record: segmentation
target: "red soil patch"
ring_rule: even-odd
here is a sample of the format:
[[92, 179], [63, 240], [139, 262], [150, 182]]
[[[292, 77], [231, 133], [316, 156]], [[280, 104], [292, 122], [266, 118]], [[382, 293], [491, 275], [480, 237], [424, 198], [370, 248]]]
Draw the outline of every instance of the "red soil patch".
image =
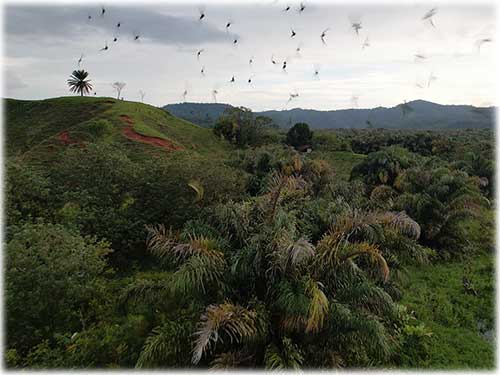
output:
[[63, 131], [57, 135], [57, 139], [63, 143], [64, 145], [68, 145], [77, 144], [81, 146], [79, 147], [84, 147], [84, 145], [79, 141], [71, 138], [68, 132], [69, 131]]
[[167, 140], [155, 137], [145, 136], [138, 133], [133, 129], [133, 120], [129, 116], [125, 115], [119, 115], [120, 119], [129, 125], [123, 129], [123, 135], [128, 138], [133, 140], [138, 141], [149, 144], [155, 146], [163, 148], [169, 151], [178, 151], [183, 150], [183, 148], [175, 145], [171, 142]]

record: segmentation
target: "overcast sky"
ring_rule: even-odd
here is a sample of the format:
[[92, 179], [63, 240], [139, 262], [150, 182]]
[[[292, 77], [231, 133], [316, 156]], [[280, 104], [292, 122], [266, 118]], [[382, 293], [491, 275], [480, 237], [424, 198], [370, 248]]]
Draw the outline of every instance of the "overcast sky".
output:
[[[394, 106], [406, 100], [422, 99], [447, 104], [495, 105], [495, 41], [483, 44], [479, 52], [475, 41], [495, 37], [495, 8], [491, 5], [461, 5], [418, 3], [406, 5], [375, 4], [365, 5], [328, 4], [304, 1], [306, 8], [302, 13], [298, 11], [300, 1], [262, 0], [252, 4], [235, 2], [231, 5], [213, 2], [203, 5], [170, 3], [119, 6], [115, 3], [104, 5], [106, 12], [101, 16], [101, 4], [82, 6], [61, 5], [41, 6], [10, 4], [4, 10], [4, 95], [12, 98], [35, 99], [69, 95], [66, 80], [73, 70], [78, 68], [77, 61], [83, 53], [82, 69], [88, 70], [98, 96], [115, 96], [111, 84], [116, 81], [127, 82], [121, 95], [127, 100], [140, 100], [139, 90], [146, 91], [145, 102], [159, 106], [183, 101], [183, 93], [187, 90], [186, 101], [199, 102], [214, 102], [212, 91], [217, 90], [216, 100], [257, 110], [300, 107], [325, 110], [358, 107]], [[438, 9], [432, 19], [435, 27], [421, 18], [434, 6]], [[351, 21], [362, 23], [359, 36], [351, 26]], [[198, 21], [200, 6], [206, 15], [202, 21]], [[325, 46], [319, 36], [326, 28]], [[300, 94], [287, 104], [291, 92]], [[286, 72], [281, 68], [285, 59], [287, 63]], [[99, 51], [107, 42], [109, 50]], [[204, 49], [198, 61], [196, 52]], [[369, 46], [361, 48], [368, 37]], [[227, 31], [225, 26], [229, 20], [232, 24]], [[425, 59], [414, 58], [416, 54], [423, 55]], [[288, 4], [291, 8], [287, 13], [283, 10]], [[141, 36], [138, 41], [133, 41], [136, 34]], [[297, 36], [291, 38], [292, 27]], [[277, 64], [271, 64], [272, 55]], [[235, 83], [229, 82], [234, 74]]]

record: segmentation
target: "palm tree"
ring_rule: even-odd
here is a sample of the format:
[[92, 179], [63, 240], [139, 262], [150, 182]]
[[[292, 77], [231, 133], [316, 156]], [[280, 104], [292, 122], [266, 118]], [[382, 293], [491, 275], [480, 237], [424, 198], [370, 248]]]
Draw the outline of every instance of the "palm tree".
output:
[[74, 70], [67, 82], [70, 88], [70, 92], [78, 93], [82, 96], [85, 94], [89, 94], [93, 88], [93, 86], [90, 82], [92, 81], [85, 79], [88, 77], [89, 73], [84, 70]]

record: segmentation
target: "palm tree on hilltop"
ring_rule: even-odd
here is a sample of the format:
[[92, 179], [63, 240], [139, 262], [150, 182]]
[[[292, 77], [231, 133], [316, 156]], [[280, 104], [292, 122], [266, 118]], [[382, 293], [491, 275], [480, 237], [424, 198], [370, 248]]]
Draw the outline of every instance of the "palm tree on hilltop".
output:
[[84, 70], [74, 70], [67, 82], [70, 88], [70, 92], [80, 93], [81, 97], [85, 94], [89, 94], [93, 88], [91, 81], [86, 79], [88, 77], [89, 73]]

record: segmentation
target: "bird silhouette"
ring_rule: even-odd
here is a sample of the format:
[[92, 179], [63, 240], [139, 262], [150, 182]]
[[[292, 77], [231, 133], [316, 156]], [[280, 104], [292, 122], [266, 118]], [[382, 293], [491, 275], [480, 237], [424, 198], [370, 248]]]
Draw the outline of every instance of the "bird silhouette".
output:
[[136, 34], [134, 38], [135, 41], [139, 40], [140, 36], [141, 35]]
[[104, 15], [106, 11], [107, 10], [103, 7], [101, 7], [101, 16], [105, 16]]
[[480, 50], [482, 45], [486, 43], [492, 42], [492, 39], [490, 38], [484, 38], [477, 40], [475, 43], [477, 49], [477, 53], [480, 54]]
[[299, 13], [302, 13], [305, 9], [306, 8], [304, 4], [301, 2], [300, 5], [299, 9]]
[[92, 20], [92, 16], [90, 15], [88, 15], [87, 20], [88, 21]]
[[285, 59], [283, 62], [282, 69], [285, 73], [286, 71], [287, 66], [287, 62]]
[[438, 77], [434, 76], [433, 72], [431, 72], [428, 79], [427, 86], [428, 87], [430, 87], [431, 83], [436, 80], [438, 79], [436, 78]]
[[359, 34], [359, 30], [362, 29], [362, 25], [360, 21], [358, 22], [352, 22], [351, 26], [355, 31], [358, 36]]
[[120, 28], [121, 24], [121, 22], [118, 22], [116, 26], [118, 28]]
[[230, 19], [226, 24], [225, 29], [226, 27], [226, 32], [227, 32], [229, 28], [233, 23]]
[[313, 76], [316, 78], [319, 78], [319, 65], [315, 64], [314, 67], [314, 72]]
[[358, 106], [359, 97], [355, 95], [352, 95], [350, 99], [351, 105], [353, 108], [357, 108]]
[[202, 8], [197, 9], [199, 10], [199, 21], [203, 20], [205, 17], [205, 10]]
[[235, 78], [234, 75], [233, 75], [230, 81], [230, 83], [234, 83], [235, 82]]
[[200, 72], [203, 77], [205, 76], [205, 67], [204, 66], [202, 67]]
[[115, 42], [119, 39], [117, 37], [114, 37], [113, 42]]
[[434, 27], [435, 27], [434, 23], [433, 22], [433, 17], [437, 12], [437, 8], [432, 8], [432, 9], [425, 13], [425, 14], [422, 18], [423, 21], [428, 20], [430, 24]]
[[417, 62], [421, 62], [427, 59], [427, 58], [424, 54], [420, 53], [416, 53], [418, 54], [414, 54], [414, 61]]
[[212, 91], [212, 97], [214, 102], [217, 103], [217, 100], [218, 90], [214, 89]]
[[204, 49], [202, 49], [198, 51], [197, 54], [197, 60], [199, 60], [201, 53], [204, 52]]
[[291, 30], [291, 38], [294, 38], [296, 36], [296, 32], [292, 29]]
[[362, 49], [366, 49], [365, 48], [370, 46], [369, 39], [367, 36], [366, 38], [362, 45]]
[[81, 56], [78, 61], [78, 67], [80, 67], [80, 65], [83, 60], [84, 55], [82, 53]]
[[288, 12], [290, 9], [291, 8], [290, 5], [287, 5], [283, 10], [284, 12]]
[[289, 98], [287, 102], [286, 101], [286, 105], [289, 105], [287, 104], [291, 102], [291, 101], [299, 96], [299, 94], [295, 91], [294, 93], [290, 93], [289, 96]]
[[249, 64], [251, 67], [254, 61], [254, 57], [252, 57], [254, 56], [250, 57], [249, 62]]
[[100, 48], [100, 51], [104, 51], [108, 50], [107, 40], [105, 43], [105, 48], [104, 46], [101, 50]]
[[275, 59], [274, 61], [274, 55], [271, 56], [271, 61], [273, 65], [276, 65], [278, 63]]
[[300, 44], [296, 47], [295, 51], [295, 55], [300, 58], [301, 56], [302, 47], [302, 43], [298, 43]]
[[325, 39], [327, 31], [329, 31], [330, 28], [325, 29], [323, 32], [322, 32], [320, 37], [323, 44], [326, 45], [326, 43]]
[[235, 47], [238, 42], [238, 40], [236, 37], [233, 41], [233, 44]]
[[188, 93], [187, 89], [185, 89], [182, 95], [184, 103], [185, 101], [186, 103], [186, 98]]

